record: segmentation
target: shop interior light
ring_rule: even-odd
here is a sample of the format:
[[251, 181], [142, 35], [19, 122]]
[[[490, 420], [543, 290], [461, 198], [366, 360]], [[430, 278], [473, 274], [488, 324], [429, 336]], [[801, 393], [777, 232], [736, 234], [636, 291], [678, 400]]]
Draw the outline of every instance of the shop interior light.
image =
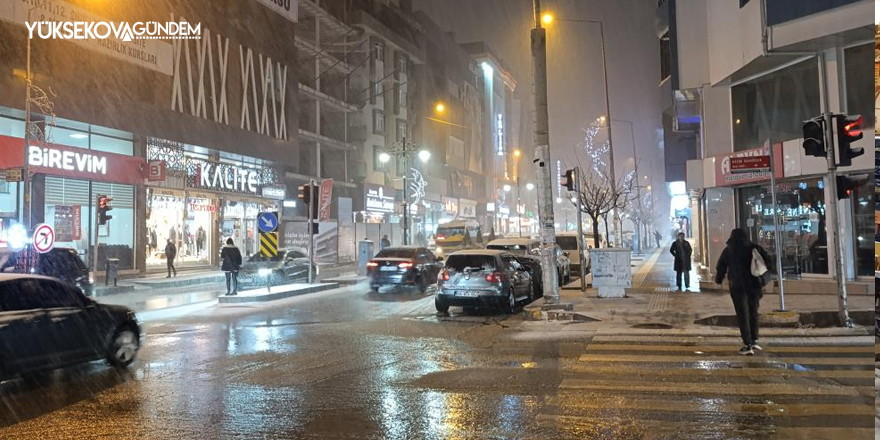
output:
[[284, 200], [283, 203], [283, 207], [294, 208], [297, 206], [297, 202], [294, 200]]

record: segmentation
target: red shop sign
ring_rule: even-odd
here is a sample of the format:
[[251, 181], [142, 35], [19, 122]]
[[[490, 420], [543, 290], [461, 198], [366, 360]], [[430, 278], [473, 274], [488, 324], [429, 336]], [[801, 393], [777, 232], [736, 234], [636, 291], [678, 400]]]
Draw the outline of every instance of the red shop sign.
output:
[[[717, 186], [729, 186], [770, 180], [769, 163], [770, 147], [760, 147], [754, 149], [736, 152], [728, 155], [717, 157], [715, 161]], [[782, 143], [777, 143], [772, 146], [776, 168], [774, 172], [776, 178], [783, 178], [783, 166]], [[751, 165], [760, 165], [766, 160], [766, 169], [757, 168], [753, 171], [741, 169], [743, 158], [753, 158], [756, 157], [766, 157], [766, 159], [751, 159], [745, 160]]]
[[116, 183], [139, 184], [144, 183], [145, 162], [142, 158], [47, 143], [42, 146], [30, 145], [25, 152], [23, 139], [0, 135], [0, 169], [19, 168], [27, 161], [30, 173], [35, 173]]

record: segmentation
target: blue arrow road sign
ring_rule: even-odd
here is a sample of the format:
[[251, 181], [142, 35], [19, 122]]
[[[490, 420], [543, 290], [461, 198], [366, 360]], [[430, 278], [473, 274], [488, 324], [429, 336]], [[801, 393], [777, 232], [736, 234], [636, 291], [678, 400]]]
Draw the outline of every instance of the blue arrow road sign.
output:
[[266, 233], [273, 232], [277, 229], [278, 225], [278, 220], [276, 215], [272, 212], [263, 212], [258, 215], [257, 221], [259, 230]]

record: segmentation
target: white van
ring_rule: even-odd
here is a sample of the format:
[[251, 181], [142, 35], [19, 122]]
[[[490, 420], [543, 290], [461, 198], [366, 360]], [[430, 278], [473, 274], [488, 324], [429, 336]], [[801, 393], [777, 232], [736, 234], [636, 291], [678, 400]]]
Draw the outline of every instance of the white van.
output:
[[[577, 232], [560, 232], [556, 234], [556, 242], [563, 251], [568, 252], [571, 263], [571, 273], [580, 274], [580, 266], [582, 258], [585, 262], [586, 266], [586, 273], [590, 273], [591, 267], [590, 254], [589, 249], [593, 248], [593, 240], [591, 234], [585, 234], [586, 249], [584, 249], [584, 255], [583, 259], [578, 253]], [[600, 236], [600, 243], [604, 243], [604, 237]]]

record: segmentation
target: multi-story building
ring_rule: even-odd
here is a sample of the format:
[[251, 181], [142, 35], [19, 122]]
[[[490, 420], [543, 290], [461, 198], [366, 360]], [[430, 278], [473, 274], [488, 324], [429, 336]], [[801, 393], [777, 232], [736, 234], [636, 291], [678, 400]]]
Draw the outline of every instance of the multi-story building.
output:
[[[826, 223], [828, 201], [838, 196], [829, 192], [826, 159], [804, 154], [802, 123], [824, 112], [862, 114], [866, 130], [874, 124], [869, 93], [873, 2], [864, 0], [801, 2], [796, 0], [742, 0], [738, 2], [707, 2], [700, 0], [666, 0], [659, 2], [658, 16], [662, 66], [667, 79], [661, 83], [667, 104], [664, 119], [667, 176], [669, 181], [684, 181], [687, 195], [678, 208], [688, 208], [690, 221], [682, 224], [694, 238], [696, 259], [711, 273], [732, 228], [744, 228], [752, 240], [776, 255], [773, 213], [778, 213], [782, 268], [793, 290], [830, 289], [837, 249], [833, 249], [831, 235], [840, 233], [847, 280], [870, 276], [872, 264], [870, 245], [872, 182], [869, 176], [871, 155], [856, 156], [851, 165], [837, 170], [858, 182], [851, 195], [838, 203], [837, 224]], [[772, 150], [777, 181], [777, 205], [772, 204], [768, 172], [738, 174], [731, 171], [731, 157], [771, 154]], [[854, 145], [868, 150], [870, 139], [864, 138]]]
[[[6, 170], [0, 184], [0, 231], [23, 219], [26, 227], [46, 222], [56, 229], [56, 245], [74, 248], [90, 263], [97, 245], [98, 268], [108, 256], [119, 258], [122, 271], [163, 270], [165, 263], [163, 248], [168, 240], [178, 245], [178, 261], [184, 265], [215, 265], [222, 241], [230, 236], [246, 255], [257, 251], [256, 215], [262, 211], [283, 211], [284, 172], [314, 174], [301, 168], [295, 76], [297, 53], [291, 42], [296, 40], [296, 10], [286, 10], [271, 2], [236, 2], [233, 10], [223, 9], [227, 5], [188, 0], [162, 0], [147, 2], [0, 2], [0, 133], [0, 169]], [[73, 40], [30, 38], [25, 23], [39, 16], [51, 21], [72, 21], [87, 17], [96, 22], [188, 22], [199, 26], [200, 39]], [[95, 225], [97, 195], [112, 196], [112, 218], [107, 225]], [[31, 124], [26, 136], [27, 71], [31, 73]], [[24, 167], [33, 187], [26, 192], [18, 177]]]

